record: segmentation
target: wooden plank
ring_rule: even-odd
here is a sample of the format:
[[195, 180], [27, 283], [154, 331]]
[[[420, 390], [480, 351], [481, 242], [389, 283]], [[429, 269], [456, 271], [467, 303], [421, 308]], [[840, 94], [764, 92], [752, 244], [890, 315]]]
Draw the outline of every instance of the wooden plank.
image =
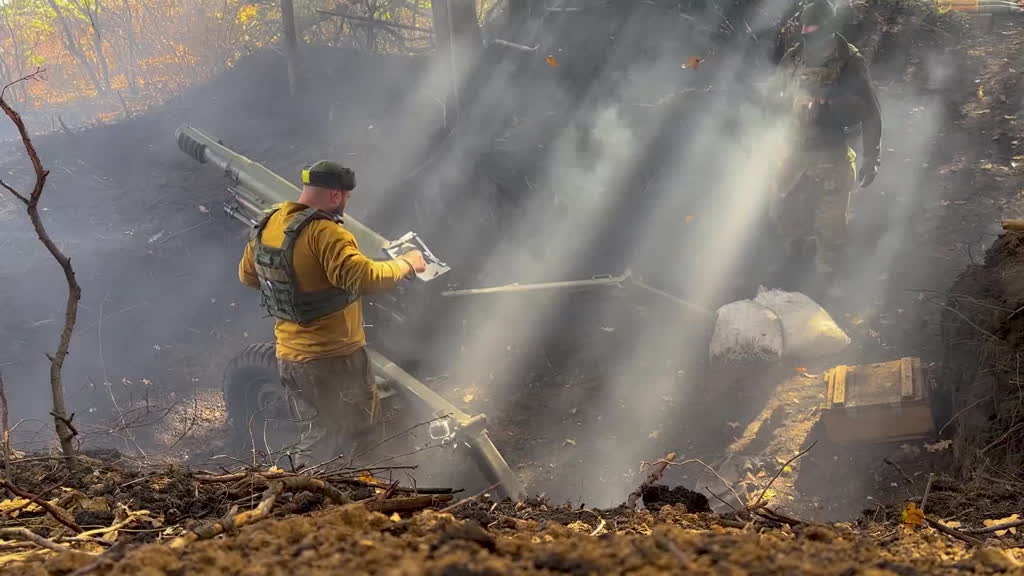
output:
[[908, 357], [900, 358], [900, 387], [902, 399], [910, 399], [914, 397], [914, 375], [912, 358]]
[[842, 406], [845, 404], [846, 392], [846, 383], [848, 371], [848, 366], [844, 365], [840, 365], [835, 368], [835, 383], [833, 397], [833, 404], [836, 406]]
[[826, 409], [831, 409], [833, 406], [833, 401], [835, 377], [835, 369], [827, 370], [825, 378], [827, 383], [826, 404]]

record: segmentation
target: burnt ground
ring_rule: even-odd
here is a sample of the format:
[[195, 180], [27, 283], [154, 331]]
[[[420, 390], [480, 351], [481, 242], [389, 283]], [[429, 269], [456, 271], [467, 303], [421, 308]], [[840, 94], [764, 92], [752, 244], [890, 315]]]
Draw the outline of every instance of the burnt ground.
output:
[[[646, 371], [635, 388], [615, 386], [608, 359], [672, 315], [618, 296], [559, 300], [558, 320], [542, 345], [510, 332], [505, 355], [484, 380], [444, 353], [424, 359], [393, 343], [396, 357], [465, 411], [487, 412], [494, 441], [534, 494], [601, 507], [617, 503], [642, 479], [641, 464], [672, 450], [714, 466], [729, 485], [756, 495], [783, 462], [814, 441], [823, 389], [814, 375], [840, 360], [857, 364], [919, 354], [929, 363], [941, 361], [939, 308], [923, 289], [944, 293], [964, 266], [983, 253], [1003, 217], [1019, 214], [1019, 73], [1023, 35], [1019, 21], [998, 19], [994, 28], [955, 42], [964, 50], [915, 59], [913, 50], [875, 73], [887, 118], [881, 176], [859, 201], [858, 214], [886, 214], [883, 229], [862, 231], [879, 242], [858, 247], [871, 257], [851, 277], [851, 292], [861, 297], [833, 314], [856, 343], [844, 357], [819, 365], [757, 367], [726, 374], [703, 373], [701, 362]], [[230, 445], [220, 395], [220, 374], [226, 361], [247, 343], [270, 340], [271, 330], [253, 295], [236, 284], [235, 267], [244, 237], [243, 227], [219, 211], [226, 194], [216, 172], [195, 164], [174, 147], [173, 129], [186, 120], [287, 177], [312, 156], [349, 157], [370, 189], [389, 193], [396, 216], [380, 205], [353, 209], [388, 236], [417, 226], [416, 213], [436, 210], [438, 183], [415, 185], [416, 154], [385, 154], [411, 128], [392, 118], [406, 85], [430, 68], [421, 60], [324, 51], [310, 56], [331, 63], [335, 81], [373, 76], [373, 89], [346, 88], [343, 107], [333, 95], [306, 95], [285, 114], [281, 65], [274, 54], [262, 54], [146, 116], [65, 136], [49, 134], [36, 140], [51, 174], [44, 215], [73, 258], [86, 294], [67, 372], [67, 389], [86, 445], [115, 445], [132, 466], [165, 459], [208, 463], [216, 455], [247, 456]], [[56, 341], [63, 290], [58, 272], [35, 241], [25, 220], [3, 198], [0, 281], [6, 289], [0, 328], [6, 339], [0, 357], [13, 413], [17, 446], [29, 450], [47, 446], [45, 364], [38, 359]], [[928, 451], [922, 442], [858, 451], [819, 444], [773, 484], [773, 502], [805, 519], [844, 520], [923, 493], [926, 473], [944, 468], [951, 454]], [[518, 180], [534, 157], [519, 151], [510, 170], [508, 156], [488, 157], [477, 167], [485, 196], [503, 199], [512, 218], [495, 219], [468, 207], [435, 227], [453, 227], [460, 217], [503, 232], [520, 212], [509, 196], [526, 189]], [[699, 562], [739, 562], [699, 550], [748, 550], [759, 559], [758, 535], [681, 534], [668, 527], [683, 555], [708, 556]], [[264, 530], [352, 529], [333, 512], [311, 519], [291, 519], [245, 532], [257, 536]], [[724, 492], [698, 463], [669, 469], [666, 483]], [[427, 331], [425, 336], [455, 348], [474, 339], [480, 328], [471, 323], [462, 329]], [[760, 275], [735, 277], [718, 303], [752, 295]], [[458, 239], [424, 230], [435, 251], [460, 262]], [[910, 548], [915, 568], [941, 573], [934, 548]], [[462, 287], [517, 280], [513, 266], [506, 277], [475, 276], [469, 271], [453, 279]], [[957, 75], [937, 79], [935, 58], [961, 58]], [[26, 175], [5, 151], [4, 177], [22, 186]], [[619, 272], [624, 260], [611, 260], [569, 276]], [[865, 542], [848, 561], [887, 554]], [[570, 103], [540, 99], [554, 110], [533, 123], [543, 125]], [[414, 127], [432, 133], [442, 120], [426, 114]], [[813, 558], [820, 550], [782, 534], [781, 538]], [[908, 47], [872, 43], [881, 58]], [[686, 245], [690, 231], [679, 225], [671, 241]], [[582, 74], [570, 65], [571, 48], [560, 58], [568, 74]], [[652, 553], [679, 560], [671, 545]], [[947, 541], [928, 533], [928, 545], [947, 546]], [[896, 27], [885, 38], [914, 36]], [[559, 92], [547, 81], [529, 89]], [[359, 531], [379, 520], [356, 519]], [[686, 284], [665, 287], [687, 296]], [[622, 551], [599, 545], [613, 559]], [[897, 13], [885, 22], [911, 22]], [[371, 327], [371, 339], [389, 347]], [[470, 493], [479, 479], [464, 479]], [[944, 551], [954, 563], [962, 552]]]
[[[108, 542], [73, 542], [67, 531], [38, 508], [23, 508], [14, 514], [21, 525], [76, 550], [56, 555], [7, 542], [0, 574], [245, 574], [332, 573], [350, 568], [361, 573], [457, 574], [654, 574], [672, 572], [703, 574], [1017, 574], [1024, 570], [1019, 535], [982, 536], [986, 542], [973, 548], [930, 529], [899, 522], [899, 509], [887, 509], [856, 521], [825, 525], [795, 521], [783, 526], [760, 518], [744, 521], [708, 513], [704, 497], [662, 489], [638, 510], [559, 506], [533, 499], [524, 502], [494, 501], [486, 496], [415, 514], [369, 512], [381, 491], [335, 484], [361, 503], [328, 507], [318, 492], [283, 493], [268, 518], [231, 532], [228, 538], [201, 539], [179, 549], [167, 543], [224, 515], [231, 506], [248, 507], [259, 500], [267, 481], [242, 473], [230, 482], [211, 482], [208, 477], [169, 467], [136, 472], [95, 459], [84, 460], [85, 474], [61, 480], [63, 466], [23, 462], [13, 480], [39, 494], [59, 480], [63, 486], [51, 500], [86, 530], [118, 524], [117, 532], [92, 533]], [[943, 497], [949, 486], [935, 482], [932, 513], [945, 516], [962, 503]], [[963, 528], [980, 524], [984, 515], [961, 515]], [[5, 510], [19, 502], [4, 501]]]

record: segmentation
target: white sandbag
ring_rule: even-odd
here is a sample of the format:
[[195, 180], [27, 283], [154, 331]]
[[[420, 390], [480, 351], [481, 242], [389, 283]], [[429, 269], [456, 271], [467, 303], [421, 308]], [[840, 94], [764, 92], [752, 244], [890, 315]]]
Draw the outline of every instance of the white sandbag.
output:
[[712, 360], [731, 361], [761, 359], [776, 360], [781, 357], [783, 350], [783, 340], [782, 325], [777, 315], [767, 308], [750, 300], [742, 300], [727, 304], [719, 308], [716, 313], [716, 322], [709, 349]]
[[761, 287], [754, 301], [774, 312], [781, 323], [783, 335], [784, 355], [788, 358], [800, 358], [805, 359], [828, 356], [839, 353], [849, 345], [851, 340], [835, 322], [828, 312], [805, 294], [797, 292], [788, 292], [776, 289], [770, 290]]

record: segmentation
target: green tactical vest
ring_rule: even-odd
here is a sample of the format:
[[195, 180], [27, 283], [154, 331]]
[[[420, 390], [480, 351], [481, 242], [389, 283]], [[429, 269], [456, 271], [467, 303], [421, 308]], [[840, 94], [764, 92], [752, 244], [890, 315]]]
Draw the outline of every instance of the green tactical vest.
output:
[[278, 249], [261, 243], [261, 235], [270, 217], [280, 209], [274, 208], [266, 213], [259, 223], [255, 226], [250, 238], [253, 243], [253, 254], [256, 273], [259, 280], [263, 303], [272, 317], [302, 325], [327, 316], [345, 308], [359, 297], [341, 288], [333, 288], [312, 292], [300, 292], [297, 288], [292, 259], [295, 242], [303, 228], [310, 222], [317, 219], [335, 219], [325, 213], [313, 208], [307, 208], [292, 216], [284, 230], [284, 241]]

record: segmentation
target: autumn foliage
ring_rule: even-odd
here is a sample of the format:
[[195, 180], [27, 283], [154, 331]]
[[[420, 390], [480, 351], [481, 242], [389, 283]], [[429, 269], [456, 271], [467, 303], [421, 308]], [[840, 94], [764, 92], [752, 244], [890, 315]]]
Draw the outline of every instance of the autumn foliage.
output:
[[[86, 117], [103, 120], [103, 116], [116, 116], [167, 99], [192, 83], [209, 78], [251, 52], [278, 42], [282, 31], [279, 0], [0, 0], [0, 86], [25, 76], [40, 67], [47, 70], [46, 82], [25, 82], [13, 87], [9, 98], [23, 109], [43, 113], [77, 104]], [[431, 2], [418, 0], [353, 0], [339, 3], [332, 0], [294, 0], [297, 33], [303, 42], [352, 46], [379, 52], [422, 52], [433, 48]], [[498, 2], [479, 2], [481, 19], [490, 5], [492, 9]], [[398, 26], [376, 25], [372, 22], [389, 22]], [[337, 17], [339, 11], [354, 18]]]

